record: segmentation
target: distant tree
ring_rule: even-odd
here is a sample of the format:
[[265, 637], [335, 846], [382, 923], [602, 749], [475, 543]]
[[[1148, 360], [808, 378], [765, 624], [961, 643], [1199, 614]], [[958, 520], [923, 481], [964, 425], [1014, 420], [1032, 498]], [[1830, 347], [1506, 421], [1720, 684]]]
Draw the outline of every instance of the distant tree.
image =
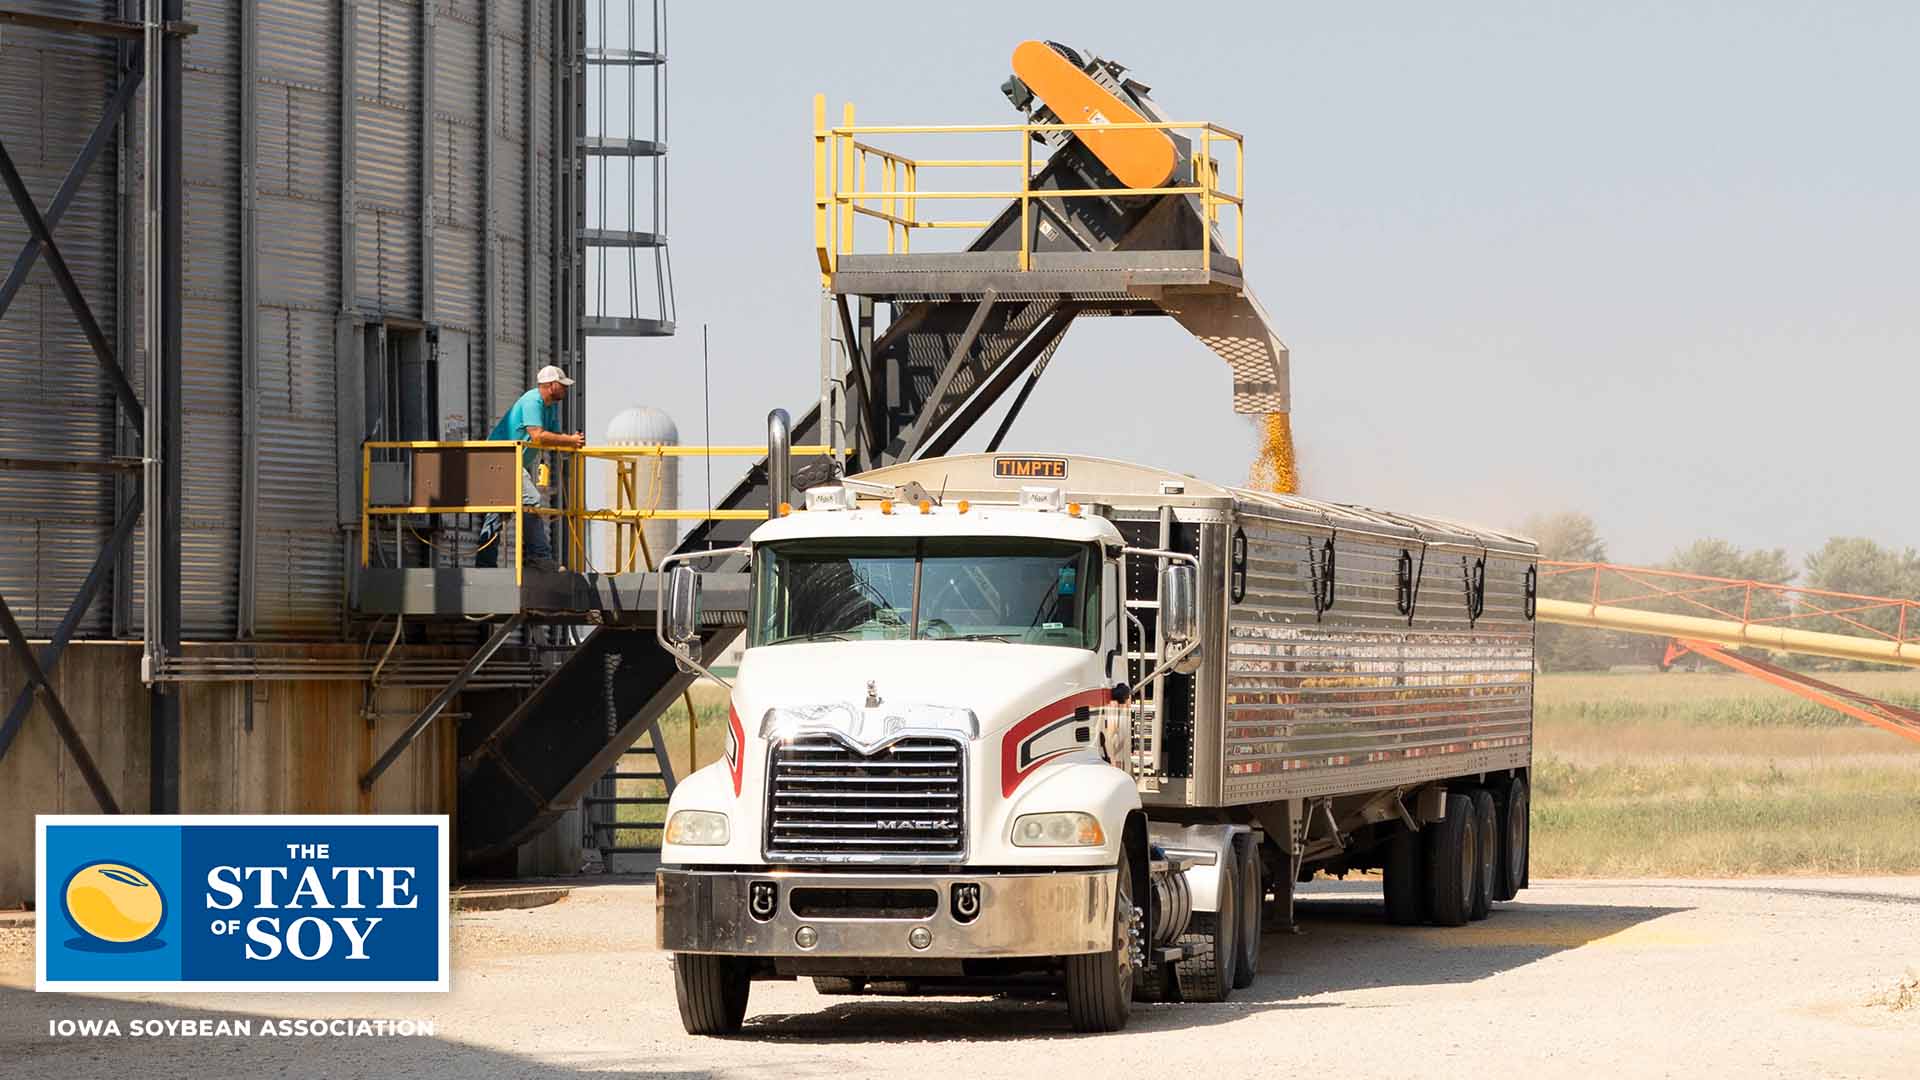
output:
[[1529, 517], [1522, 527], [1522, 533], [1534, 539], [1538, 545], [1540, 558], [1568, 562], [1607, 562], [1606, 546], [1593, 519], [1586, 514], [1569, 511]]
[[[1594, 520], [1584, 513], [1567, 511], [1530, 517], [1523, 524], [1520, 531], [1537, 542], [1541, 559], [1565, 562], [1607, 562], [1607, 547]], [[1543, 623], [1536, 626], [1536, 661], [1541, 671], [1604, 670], [1618, 649], [1617, 635], [1585, 628]], [[1592, 581], [1585, 575], [1541, 576], [1540, 596], [1555, 599], [1581, 599], [1589, 593]]]
[[[1796, 575], [1783, 548], [1744, 550], [1721, 538], [1703, 538], [1679, 550], [1662, 565], [1664, 569], [1697, 575], [1770, 584], [1788, 584]], [[1746, 590], [1734, 585], [1721, 590], [1694, 592], [1691, 599], [1668, 599], [1649, 603], [1651, 607], [1674, 614], [1710, 618], [1742, 618], [1766, 619], [1786, 614], [1791, 606], [1787, 593], [1773, 590]], [[1765, 650], [1738, 650], [1754, 657], [1767, 658]], [[1706, 586], [1681, 586], [1690, 590], [1705, 590]]]
[[[1871, 596], [1912, 599], [1920, 596], [1920, 552], [1882, 547], [1871, 539], [1856, 537], [1835, 537], [1806, 559], [1805, 585], [1813, 588]], [[1899, 615], [1894, 608], [1848, 613], [1845, 617], [1892, 635], [1899, 627]], [[1819, 617], [1804, 622], [1806, 628], [1836, 633], [1861, 634], [1861, 628], [1838, 617]], [[1830, 610], [1854, 606], [1837, 598], [1805, 597], [1801, 604], [1802, 610]], [[1913, 614], [1909, 613], [1907, 631], [1910, 636], [1920, 632]]]

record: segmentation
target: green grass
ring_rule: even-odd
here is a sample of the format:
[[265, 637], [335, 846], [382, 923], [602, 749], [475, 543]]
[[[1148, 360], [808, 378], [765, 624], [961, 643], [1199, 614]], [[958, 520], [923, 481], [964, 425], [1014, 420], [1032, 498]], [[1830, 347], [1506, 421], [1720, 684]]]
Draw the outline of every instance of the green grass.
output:
[[[1541, 876], [1709, 876], [1713, 875], [1920, 873], [1920, 744], [1879, 730], [1757, 681], [1729, 674], [1644, 673], [1615, 675], [1547, 675], [1538, 684], [1532, 869]], [[1920, 673], [1854, 673], [1831, 676], [1827, 681], [1903, 703], [1920, 702]]]

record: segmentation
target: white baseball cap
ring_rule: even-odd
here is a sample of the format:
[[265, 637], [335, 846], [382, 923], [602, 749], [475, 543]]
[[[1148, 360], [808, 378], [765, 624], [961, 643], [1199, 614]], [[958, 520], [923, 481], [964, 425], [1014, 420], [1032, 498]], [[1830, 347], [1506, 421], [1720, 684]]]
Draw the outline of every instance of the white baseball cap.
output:
[[568, 387], [575, 384], [575, 380], [569, 377], [557, 366], [549, 365], [540, 369], [536, 377], [536, 384], [543, 384], [551, 382], [556, 382]]

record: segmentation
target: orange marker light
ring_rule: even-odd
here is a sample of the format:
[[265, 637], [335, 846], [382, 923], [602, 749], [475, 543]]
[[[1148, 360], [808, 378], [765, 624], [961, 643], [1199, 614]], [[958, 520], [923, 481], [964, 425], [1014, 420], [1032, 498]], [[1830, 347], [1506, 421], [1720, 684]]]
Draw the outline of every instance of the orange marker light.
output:
[[1070, 502], [1067, 508], [1070, 516], [1078, 517], [1081, 513], [1081, 505], [1076, 502]]
[[920, 500], [918, 506], [921, 513], [925, 514], [930, 513], [931, 507], [931, 502], [927, 500]]
[[893, 504], [891, 500], [884, 499], [880, 501], [880, 510], [882, 514], [890, 515], [893, 510]]
[[969, 503], [965, 500], [960, 500], [957, 504], [957, 509], [958, 513], [963, 514], [967, 513], [969, 509]]
[[778, 514], [782, 517], [789, 516], [793, 511], [793, 506], [787, 502], [780, 502], [778, 509]]

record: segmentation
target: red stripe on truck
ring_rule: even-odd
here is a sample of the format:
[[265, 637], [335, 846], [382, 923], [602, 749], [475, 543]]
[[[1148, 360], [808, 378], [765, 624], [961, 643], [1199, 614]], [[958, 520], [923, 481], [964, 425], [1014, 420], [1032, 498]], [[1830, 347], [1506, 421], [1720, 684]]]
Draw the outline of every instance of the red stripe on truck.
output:
[[1080, 747], [1076, 745], [1057, 750], [1039, 759], [1029, 761], [1023, 769], [1020, 765], [1019, 747], [1055, 722], [1071, 715], [1080, 708], [1097, 709], [1112, 702], [1111, 690], [1104, 688], [1080, 692], [1043, 706], [1012, 726], [1002, 740], [1002, 776], [1003, 796], [1010, 796], [1026, 777], [1046, 761]]

